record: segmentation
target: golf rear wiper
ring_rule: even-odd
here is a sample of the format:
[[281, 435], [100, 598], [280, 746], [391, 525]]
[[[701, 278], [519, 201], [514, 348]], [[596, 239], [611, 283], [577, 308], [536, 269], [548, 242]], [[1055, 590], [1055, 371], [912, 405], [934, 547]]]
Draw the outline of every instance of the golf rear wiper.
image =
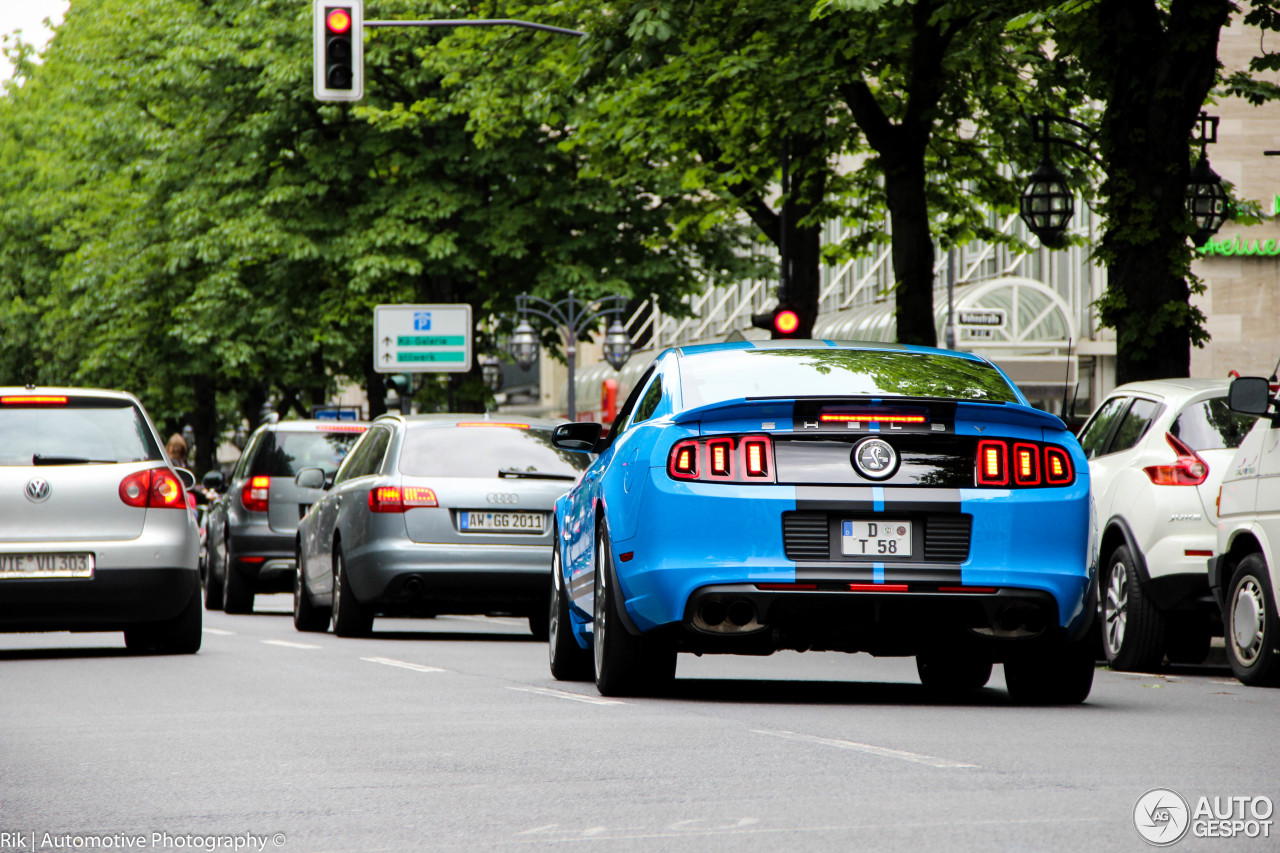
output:
[[499, 469], [499, 477], [527, 478], [534, 479], [565, 480], [572, 481], [578, 478], [574, 475], [539, 472], [535, 470], [507, 469]]
[[33, 466], [69, 465], [76, 464], [113, 464], [118, 460], [112, 459], [96, 459], [74, 456], [61, 456], [55, 455], [47, 456], [35, 453], [32, 458]]

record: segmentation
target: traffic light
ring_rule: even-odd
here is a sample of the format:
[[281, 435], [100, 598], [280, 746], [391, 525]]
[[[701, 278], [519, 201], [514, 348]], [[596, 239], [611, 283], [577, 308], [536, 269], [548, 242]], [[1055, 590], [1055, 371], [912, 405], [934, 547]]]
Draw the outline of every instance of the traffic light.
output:
[[797, 310], [788, 306], [780, 305], [771, 312], [752, 314], [752, 326], [770, 331], [772, 339], [792, 339], [800, 337], [799, 330], [801, 322]]
[[363, 0], [313, 0], [313, 80], [315, 97], [322, 101], [357, 101], [363, 97]]

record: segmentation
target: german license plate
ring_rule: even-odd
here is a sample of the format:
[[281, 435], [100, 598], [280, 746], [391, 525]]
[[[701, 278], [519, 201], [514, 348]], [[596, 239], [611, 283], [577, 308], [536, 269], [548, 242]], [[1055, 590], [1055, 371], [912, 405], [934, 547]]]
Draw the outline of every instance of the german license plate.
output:
[[94, 555], [90, 553], [0, 553], [0, 579], [13, 578], [89, 578], [93, 577], [95, 565]]
[[911, 557], [911, 521], [857, 521], [845, 520], [842, 524], [842, 554], [846, 556], [891, 557]]
[[544, 514], [536, 512], [484, 512], [462, 511], [459, 515], [459, 529], [464, 532], [482, 531], [489, 532], [533, 533], [542, 534], [544, 526]]

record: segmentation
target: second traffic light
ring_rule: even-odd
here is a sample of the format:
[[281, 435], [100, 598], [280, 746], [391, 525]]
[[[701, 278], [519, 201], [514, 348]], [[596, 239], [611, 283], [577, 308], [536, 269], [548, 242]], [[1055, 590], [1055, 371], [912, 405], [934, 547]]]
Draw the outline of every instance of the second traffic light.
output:
[[792, 339], [800, 337], [799, 330], [801, 321], [796, 310], [788, 306], [780, 305], [772, 311], [752, 315], [752, 326], [770, 331], [772, 339]]
[[315, 97], [322, 101], [357, 101], [363, 97], [363, 0], [313, 0], [313, 84]]

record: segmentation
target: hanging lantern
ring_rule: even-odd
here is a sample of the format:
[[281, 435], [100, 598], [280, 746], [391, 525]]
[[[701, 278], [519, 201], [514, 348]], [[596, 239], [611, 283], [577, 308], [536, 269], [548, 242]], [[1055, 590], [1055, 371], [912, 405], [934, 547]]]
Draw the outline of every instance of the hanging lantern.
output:
[[516, 329], [511, 339], [509, 349], [515, 360], [523, 369], [527, 370], [533, 366], [538, 359], [540, 348], [540, 342], [530, 323], [526, 320], [521, 320]]
[[1198, 247], [1203, 246], [1213, 234], [1217, 232], [1229, 217], [1228, 196], [1220, 178], [1210, 167], [1208, 160], [1202, 155], [1192, 170], [1186, 191], [1186, 206], [1196, 228], [1192, 236], [1193, 244]]
[[1030, 177], [1020, 199], [1020, 216], [1029, 229], [1039, 238], [1044, 246], [1057, 249], [1063, 245], [1067, 227], [1074, 213], [1074, 193], [1067, 184], [1065, 177], [1052, 161], [1046, 158], [1042, 160]]
[[632, 351], [632, 341], [619, 320], [615, 319], [608, 329], [603, 344], [603, 354], [606, 361], [616, 370], [620, 370], [629, 358]]

